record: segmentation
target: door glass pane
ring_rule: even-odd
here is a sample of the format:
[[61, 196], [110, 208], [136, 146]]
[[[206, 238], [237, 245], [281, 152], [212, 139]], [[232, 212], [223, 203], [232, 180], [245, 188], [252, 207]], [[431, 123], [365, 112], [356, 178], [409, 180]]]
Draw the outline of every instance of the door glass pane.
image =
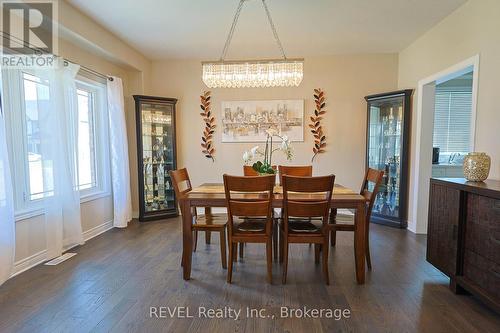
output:
[[[388, 216], [399, 217], [400, 200], [400, 169], [402, 138], [401, 134], [403, 125], [403, 97], [394, 97], [380, 100], [371, 101], [370, 106], [368, 144], [368, 164], [370, 168], [384, 170], [384, 178], [373, 208], [373, 212]], [[373, 190], [373, 184], [369, 184], [369, 189]]]
[[175, 208], [174, 192], [168, 172], [173, 169], [173, 136], [172, 117], [173, 113], [172, 106], [158, 103], [141, 103], [142, 119], [142, 140], [143, 144], [144, 184], [145, 184], [144, 193], [145, 210], [148, 212]]

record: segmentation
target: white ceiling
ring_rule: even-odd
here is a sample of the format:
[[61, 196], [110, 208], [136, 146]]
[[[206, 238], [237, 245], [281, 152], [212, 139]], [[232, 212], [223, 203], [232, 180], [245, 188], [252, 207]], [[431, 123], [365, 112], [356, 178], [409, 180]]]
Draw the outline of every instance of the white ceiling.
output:
[[[368, 53], [390, 53], [400, 51], [466, 1], [462, 0], [266, 0], [288, 57], [301, 57], [318, 55]], [[66, 0], [151, 59], [162, 59], [183, 58], [215, 60], [219, 57], [239, 0], [118, 0], [107, 1], [99, 0]], [[260, 0], [248, 0], [244, 5], [227, 59], [261, 57], [274, 58], [280, 56], [269, 26]]]

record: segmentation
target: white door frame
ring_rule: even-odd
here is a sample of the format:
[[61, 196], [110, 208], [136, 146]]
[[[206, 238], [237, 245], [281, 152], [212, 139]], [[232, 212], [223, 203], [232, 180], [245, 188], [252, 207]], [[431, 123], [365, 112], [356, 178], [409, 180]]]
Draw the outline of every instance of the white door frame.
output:
[[429, 185], [428, 180], [432, 172], [432, 164], [425, 162], [430, 159], [432, 148], [422, 144], [422, 138], [434, 134], [428, 132], [429, 126], [423, 123], [423, 111], [426, 100], [430, 96], [424, 96], [425, 87], [435, 83], [435, 81], [441, 78], [472, 66], [473, 70], [472, 97], [471, 134], [471, 149], [473, 152], [475, 146], [476, 120], [476, 113], [478, 89], [479, 69], [479, 54], [476, 55], [446, 69], [421, 80], [418, 83], [417, 117], [415, 155], [413, 186], [414, 195], [412, 204], [413, 218], [413, 223], [409, 223], [409, 229], [416, 233], [427, 233], [427, 227], [429, 196]]

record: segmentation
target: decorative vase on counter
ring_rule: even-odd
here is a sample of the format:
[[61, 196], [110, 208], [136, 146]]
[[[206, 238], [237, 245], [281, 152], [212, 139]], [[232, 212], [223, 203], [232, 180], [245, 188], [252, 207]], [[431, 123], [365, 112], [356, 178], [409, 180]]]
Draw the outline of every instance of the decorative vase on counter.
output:
[[483, 181], [488, 178], [489, 173], [490, 169], [491, 159], [486, 153], [480, 152], [471, 152], [466, 155], [463, 162], [463, 170], [465, 178], [469, 181], [474, 181], [476, 182]]

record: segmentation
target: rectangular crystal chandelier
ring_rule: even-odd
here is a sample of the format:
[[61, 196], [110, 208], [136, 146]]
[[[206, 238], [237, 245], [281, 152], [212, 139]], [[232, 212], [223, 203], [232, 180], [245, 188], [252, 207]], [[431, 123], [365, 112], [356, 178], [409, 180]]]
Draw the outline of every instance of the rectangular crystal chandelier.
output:
[[212, 62], [202, 62], [202, 81], [210, 88], [236, 88], [279, 87], [288, 87], [299, 86], [303, 78], [303, 59], [288, 59], [284, 60], [248, 61]]
[[225, 60], [226, 54], [232, 39], [233, 34], [241, 11], [246, 0], [240, 0], [228, 35], [219, 61], [206, 62], [202, 62], [202, 81], [210, 88], [226, 88], [269, 87], [288, 87], [299, 86], [303, 78], [303, 69], [304, 59], [291, 59], [287, 58], [273, 22], [265, 0], [261, 0], [264, 8], [277, 45], [283, 57], [282, 59], [276, 60], [229, 61]]

